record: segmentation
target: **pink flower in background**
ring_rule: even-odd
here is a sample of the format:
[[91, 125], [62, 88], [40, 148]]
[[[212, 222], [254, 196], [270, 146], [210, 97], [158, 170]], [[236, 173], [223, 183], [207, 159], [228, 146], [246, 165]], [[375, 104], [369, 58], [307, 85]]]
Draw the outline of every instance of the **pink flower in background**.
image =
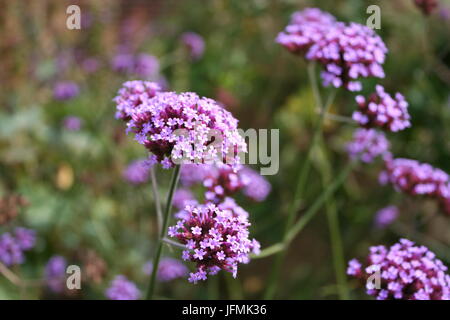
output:
[[193, 194], [190, 190], [181, 188], [182, 189], [177, 189], [174, 194], [173, 197], [172, 203], [174, 207], [180, 210], [181, 210], [188, 204], [194, 204], [197, 202]]
[[408, 110], [408, 104], [404, 97], [400, 93], [396, 93], [394, 98], [387, 93], [381, 85], [376, 85], [376, 92], [372, 93], [367, 99], [363, 96], [359, 95], [355, 98], [358, 105], [358, 110], [353, 113], [353, 119], [359, 123], [362, 127], [369, 128], [378, 127], [389, 131], [396, 132], [403, 130], [411, 126], [410, 117]]
[[80, 130], [82, 125], [82, 121], [79, 117], [73, 116], [68, 116], [63, 119], [63, 124], [66, 129], [70, 131], [76, 131]]
[[60, 293], [64, 291], [66, 284], [66, 272], [67, 262], [65, 258], [61, 256], [52, 256], [47, 263], [45, 270], [45, 279], [48, 287], [52, 292], [56, 293]]
[[192, 59], [196, 60], [200, 59], [203, 55], [205, 47], [204, 39], [198, 34], [194, 32], [186, 32], [181, 35], [181, 40], [184, 45], [188, 48], [190, 55]]
[[124, 179], [130, 183], [136, 185], [143, 184], [147, 182], [149, 178], [149, 165], [147, 160], [143, 159], [139, 159], [134, 161], [130, 163], [124, 171], [123, 174]]
[[[171, 281], [175, 279], [180, 278], [187, 276], [188, 272], [188, 268], [179, 260], [171, 258], [166, 257], [161, 259], [160, 263], [158, 268], [157, 279], [162, 282], [166, 282]], [[151, 275], [153, 269], [153, 265], [151, 261], [144, 265], [144, 273], [147, 275]]]
[[69, 100], [79, 95], [79, 88], [77, 84], [73, 82], [67, 81], [62, 81], [57, 83], [56, 83], [53, 89], [53, 94], [55, 99], [57, 100], [64, 101]]
[[381, 183], [391, 183], [397, 191], [401, 191], [414, 196], [417, 195], [424, 195], [432, 197], [443, 197], [448, 198], [450, 194], [449, 191], [449, 178], [448, 174], [441, 170], [433, 167], [426, 163], [421, 163], [415, 160], [409, 159], [397, 158], [385, 162], [385, 170], [381, 174]]
[[126, 277], [122, 275], [118, 275], [111, 283], [110, 287], [106, 291], [105, 293], [108, 299], [113, 300], [138, 300], [141, 295], [139, 290], [133, 282], [129, 281]]
[[180, 182], [186, 186], [191, 186], [200, 182], [207, 190], [204, 197], [209, 201], [218, 203], [228, 196], [234, 195], [241, 190], [248, 198], [259, 202], [265, 200], [271, 190], [271, 185], [267, 180], [256, 171], [245, 165], [239, 165], [234, 169], [229, 166], [221, 164], [212, 165], [202, 164], [188, 164], [182, 166]]
[[375, 218], [375, 226], [380, 229], [384, 228], [388, 226], [397, 219], [397, 218], [399, 214], [399, 209], [395, 206], [392, 205], [381, 209], [376, 213]]
[[353, 136], [353, 140], [347, 144], [347, 151], [352, 159], [357, 159], [363, 161], [361, 162], [369, 163], [373, 162], [375, 158], [379, 157], [383, 157], [389, 154], [389, 149], [390, 145], [384, 134], [373, 129], [355, 129]]

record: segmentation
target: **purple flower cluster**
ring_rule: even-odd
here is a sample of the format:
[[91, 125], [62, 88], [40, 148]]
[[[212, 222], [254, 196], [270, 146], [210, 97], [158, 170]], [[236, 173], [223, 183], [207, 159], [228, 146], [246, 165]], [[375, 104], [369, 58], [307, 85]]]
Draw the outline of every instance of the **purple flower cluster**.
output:
[[189, 51], [190, 55], [193, 60], [197, 60], [201, 58], [204, 52], [205, 46], [205, 44], [203, 38], [198, 34], [194, 32], [186, 32], [181, 35], [181, 40], [182, 42], [186, 47]]
[[9, 266], [23, 263], [25, 259], [24, 256], [24, 252], [29, 250], [33, 248], [35, 244], [36, 240], [36, 234], [34, 230], [18, 227], [14, 229], [13, 233], [8, 232], [4, 233], [0, 236], [0, 261], [7, 266]]
[[384, 134], [374, 129], [367, 129], [359, 128], [354, 131], [353, 136], [353, 140], [347, 144], [347, 151], [352, 159], [357, 159], [363, 161], [361, 162], [369, 163], [373, 162], [375, 158], [379, 156], [383, 157], [389, 154], [389, 149], [390, 145]]
[[226, 197], [232, 195], [242, 190], [244, 194], [251, 199], [259, 202], [265, 200], [271, 189], [270, 183], [258, 173], [249, 167], [242, 165], [233, 168], [224, 164], [206, 165], [187, 164], [182, 167], [181, 174], [181, 182], [183, 185], [190, 186], [196, 183], [202, 183], [207, 190], [205, 194], [206, 199], [215, 203], [222, 201]]
[[395, 206], [392, 205], [381, 209], [376, 213], [375, 218], [375, 227], [381, 229], [386, 227], [396, 220], [399, 214], [399, 209]]
[[157, 58], [151, 55], [145, 54], [138, 54], [136, 55], [128, 53], [119, 53], [113, 58], [112, 62], [112, 66], [113, 70], [124, 73], [136, 75], [144, 78], [148, 78], [156, 76], [159, 72], [160, 67], [159, 62]]
[[76, 131], [80, 130], [82, 125], [82, 121], [79, 117], [73, 116], [68, 116], [63, 119], [63, 125], [67, 130], [72, 131]]
[[291, 22], [284, 31], [279, 34], [276, 41], [293, 53], [304, 55], [307, 60], [314, 61], [323, 66], [322, 78], [325, 86], [332, 85], [337, 88], [343, 86], [351, 91], [359, 91], [363, 88], [357, 78], [375, 77], [384, 78], [384, 72], [382, 66], [384, 62], [387, 49], [381, 38], [371, 29], [363, 25], [355, 23], [346, 24], [335, 20], [333, 16], [318, 9], [308, 9], [293, 14]]
[[303, 10], [295, 12], [291, 17], [290, 24], [286, 27], [284, 31], [279, 33], [275, 41], [280, 44], [293, 53], [303, 55], [311, 46], [322, 38], [330, 27], [336, 23], [336, 19], [332, 15], [317, 8], [307, 8]]
[[[389, 183], [393, 185], [395, 189], [414, 196], [419, 195], [427, 196], [439, 200], [445, 209], [449, 208], [446, 206], [450, 198], [450, 179], [448, 174], [441, 170], [433, 167], [429, 164], [425, 163], [421, 163], [415, 160], [409, 159], [398, 158], [396, 159], [390, 159], [385, 162], [385, 170], [380, 173], [380, 181], [383, 185]], [[445, 211], [449, 214], [450, 214], [450, 211]]]
[[356, 98], [356, 101], [358, 105], [358, 110], [353, 113], [353, 119], [358, 122], [362, 126], [368, 128], [377, 127], [394, 132], [400, 131], [411, 126], [410, 120], [410, 116], [408, 112], [408, 104], [404, 97], [400, 93], [396, 93], [394, 98], [386, 92], [381, 85], [376, 85], [376, 92], [372, 93], [367, 99], [359, 94]]
[[[446, 274], [447, 268], [433, 253], [423, 246], [415, 246], [414, 243], [406, 239], [401, 239], [400, 241], [389, 248], [389, 249], [384, 246], [375, 246], [370, 248], [370, 253], [367, 259], [367, 264], [365, 268], [358, 260], [354, 259], [350, 261], [346, 273], [366, 283], [367, 294], [375, 297], [379, 300], [397, 299], [400, 300], [450, 300], [450, 276]], [[380, 281], [380, 287], [378, 287], [367, 279], [375, 273], [379, 273]]]
[[50, 290], [55, 293], [60, 293], [64, 291], [66, 270], [67, 266], [67, 262], [65, 258], [61, 256], [54, 256], [49, 259], [45, 268], [45, 277], [47, 285]]
[[343, 86], [350, 91], [361, 91], [362, 85], [357, 79], [361, 77], [365, 78], [370, 77], [384, 78], [385, 74], [382, 65], [384, 62], [387, 49], [381, 38], [371, 29], [366, 26], [355, 23], [351, 23], [347, 25], [343, 23], [336, 23], [327, 32], [324, 37], [311, 46], [306, 55], [306, 59], [315, 61], [321, 64], [325, 69], [321, 75], [325, 86], [332, 85], [337, 88]]
[[[171, 281], [175, 279], [184, 277], [188, 274], [188, 270], [186, 266], [180, 261], [176, 259], [165, 257], [167, 258], [162, 258], [159, 264], [157, 276], [158, 281], [162, 282], [166, 282]], [[153, 267], [153, 263], [150, 261], [144, 265], [144, 274], [151, 275]]]
[[132, 162], [127, 166], [123, 173], [123, 178], [130, 183], [136, 185], [143, 184], [147, 182], [149, 178], [149, 165], [147, 160], [143, 159], [139, 159]]
[[129, 281], [126, 277], [122, 275], [117, 275], [111, 283], [110, 287], [106, 291], [105, 293], [108, 299], [113, 300], [138, 300], [141, 294], [139, 290], [133, 282]]
[[119, 89], [118, 94], [113, 100], [117, 105], [116, 118], [126, 121], [130, 120], [134, 109], [144, 103], [147, 103], [148, 100], [154, 97], [157, 93], [161, 91], [161, 86], [154, 82], [144, 81], [134, 80], [136, 81], [128, 81], [123, 84], [122, 88]]
[[67, 81], [63, 81], [55, 84], [53, 91], [54, 99], [62, 101], [69, 100], [75, 97], [79, 94], [79, 88], [77, 84], [73, 82]]
[[162, 164], [164, 168], [173, 167], [174, 161], [196, 163], [220, 161], [233, 165], [239, 163], [239, 153], [246, 152], [246, 142], [239, 134], [237, 127], [238, 121], [227, 111], [217, 104], [214, 100], [200, 97], [194, 93], [160, 92], [152, 98], [144, 101], [133, 109], [130, 120], [127, 124], [128, 130], [134, 132], [136, 140], [147, 148], [154, 156], [154, 161]]
[[169, 227], [169, 236], [176, 238], [188, 248], [182, 254], [183, 260], [196, 263], [196, 272], [190, 273], [189, 281], [195, 283], [201, 280], [206, 280], [208, 275], [215, 275], [221, 270], [231, 272], [236, 278], [239, 263], [248, 263], [250, 252], [258, 253], [260, 247], [258, 241], [249, 239], [249, 230], [248, 213], [243, 215], [244, 210], [236, 207], [223, 210], [211, 203], [205, 205], [193, 206], [186, 206], [185, 210], [187, 214], [186, 218], [178, 221], [176, 225]]

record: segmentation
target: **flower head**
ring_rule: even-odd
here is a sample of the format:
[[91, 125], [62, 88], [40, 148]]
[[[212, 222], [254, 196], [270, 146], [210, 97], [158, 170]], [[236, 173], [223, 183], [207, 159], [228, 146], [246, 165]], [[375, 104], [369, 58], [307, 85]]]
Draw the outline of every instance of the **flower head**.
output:
[[79, 117], [73, 116], [68, 116], [63, 119], [63, 124], [66, 129], [70, 131], [79, 131], [82, 125], [82, 121]]
[[239, 153], [246, 152], [246, 142], [239, 134], [237, 128], [238, 121], [228, 112], [211, 99], [198, 97], [195, 93], [189, 93], [162, 92], [147, 100], [134, 108], [128, 126], [128, 130], [134, 132], [136, 140], [156, 156], [157, 161], [167, 168], [172, 167], [175, 162], [188, 163], [224, 162], [230, 165], [236, 165], [239, 161]]
[[346, 24], [338, 22], [327, 29], [325, 35], [317, 40], [310, 48], [306, 54], [306, 59], [315, 61], [323, 66], [324, 70], [321, 75], [325, 86], [332, 85], [337, 88], [343, 86], [350, 91], [360, 91], [362, 87], [358, 79], [370, 77], [384, 78], [385, 75], [382, 66], [385, 60], [387, 49], [381, 38], [371, 29], [366, 26], [355, 23]]
[[7, 266], [9, 266], [23, 263], [25, 258], [24, 259], [23, 251], [19, 244], [16, 240], [10, 233], [6, 232], [0, 236], [0, 261]]
[[[187, 267], [179, 260], [171, 258], [162, 258], [159, 264], [157, 276], [157, 279], [162, 282], [166, 282], [171, 281], [177, 278], [185, 277], [188, 273]], [[148, 275], [152, 274], [153, 264], [150, 260], [150, 262], [146, 263], [144, 267], [144, 273]]]
[[123, 173], [123, 176], [125, 180], [132, 184], [136, 185], [143, 184], [147, 182], [149, 178], [149, 165], [147, 160], [143, 159], [139, 159], [132, 162], [127, 166]]
[[45, 278], [48, 286], [50, 290], [56, 293], [60, 293], [64, 290], [65, 282], [65, 276], [66, 272], [67, 262], [65, 258], [61, 256], [54, 256], [49, 259], [45, 268]]
[[196, 272], [190, 274], [189, 281], [195, 283], [200, 280], [206, 280], [208, 274], [213, 275], [222, 270], [230, 272], [236, 277], [239, 263], [248, 263], [250, 252], [259, 250], [259, 243], [255, 240], [252, 241], [248, 238], [249, 234], [248, 228], [250, 224], [247, 219], [245, 214], [239, 213], [235, 210], [223, 210], [213, 204], [210, 203], [205, 205], [191, 206], [186, 206], [187, 217], [179, 221], [176, 225], [169, 228], [169, 236], [177, 238], [183, 244], [187, 245], [187, 250], [183, 251], [183, 259], [189, 261], [196, 263]]
[[279, 33], [276, 39], [277, 42], [291, 52], [297, 54], [305, 54], [308, 49], [325, 35], [327, 31], [337, 20], [332, 15], [317, 8], [307, 8], [305, 9], [294, 13], [291, 18], [290, 24], [286, 27], [284, 31]]
[[362, 126], [368, 128], [378, 127], [387, 130], [394, 132], [400, 131], [411, 126], [410, 120], [410, 116], [408, 112], [408, 103], [400, 93], [396, 93], [394, 98], [386, 92], [381, 85], [376, 85], [376, 91], [367, 98], [360, 95], [355, 98], [358, 105], [358, 110], [353, 113], [353, 119], [358, 122]]
[[141, 294], [139, 290], [133, 282], [129, 281], [126, 277], [122, 275], [118, 275], [111, 283], [110, 287], [106, 291], [106, 295], [108, 299], [113, 300], [138, 300]]
[[446, 213], [450, 215], [450, 179], [449, 175], [440, 169], [432, 167], [430, 164], [425, 163], [421, 163], [415, 160], [409, 159], [398, 158], [396, 159], [388, 159], [385, 163], [385, 170], [381, 172], [379, 180], [383, 184], [391, 183], [397, 191], [401, 191], [413, 196], [421, 195], [437, 199]]
[[77, 84], [73, 82], [67, 81], [63, 81], [55, 84], [53, 91], [54, 99], [62, 101], [69, 100], [75, 97], [79, 94], [79, 88]]
[[242, 165], [237, 166], [233, 168], [227, 165], [218, 163], [214, 165], [200, 164], [199, 165], [191, 164], [184, 165], [181, 171], [181, 183], [187, 186], [191, 186], [197, 183], [202, 183], [207, 190], [204, 197], [209, 201], [218, 203], [226, 197], [241, 191], [248, 197], [255, 201], [263, 201], [270, 192], [271, 186], [269, 182], [257, 172], [249, 167]]
[[347, 151], [352, 159], [358, 159], [366, 163], [373, 162], [374, 159], [379, 156], [385, 156], [389, 153], [389, 149], [390, 145], [384, 134], [373, 129], [355, 129], [353, 136], [353, 140], [347, 144]]
[[20, 248], [25, 251], [28, 250], [32, 249], [35, 245], [36, 241], [36, 233], [34, 230], [28, 229], [22, 227], [19, 227], [15, 228], [14, 233], [15, 239]]
[[392, 205], [381, 209], [376, 213], [375, 218], [375, 226], [380, 229], [386, 227], [396, 220], [399, 214], [399, 209], [395, 206]]
[[18, 227], [14, 229], [13, 233], [5, 232], [0, 237], [0, 261], [9, 266], [19, 264], [21, 264], [25, 261], [24, 252], [32, 249], [35, 245], [36, 239], [36, 235], [34, 230]]
[[114, 99], [114, 101], [117, 105], [116, 118], [122, 120], [127, 121], [131, 119], [131, 115], [134, 109], [138, 106], [152, 98], [159, 92], [161, 91], [160, 85], [154, 82], [136, 80], [134, 81], [128, 81], [124, 83], [121, 89], [119, 89], [118, 94]]
[[182, 43], [187, 47], [190, 53], [191, 58], [195, 60], [200, 59], [204, 53], [205, 45], [203, 38], [198, 34], [193, 32], [186, 32], [182, 34], [181, 39]]
[[[368, 294], [373, 296], [380, 300], [394, 299], [407, 300], [450, 300], [450, 276], [446, 274], [447, 268], [433, 253], [423, 246], [417, 246], [412, 242], [406, 239], [401, 239], [400, 241], [389, 248], [382, 246], [375, 246], [370, 248], [370, 253], [367, 259], [367, 264], [365, 268], [359, 261], [355, 259], [350, 261], [347, 271], [348, 274], [362, 281], [367, 282], [366, 287]], [[367, 279], [376, 272], [379, 274], [380, 279], [379, 288]]]

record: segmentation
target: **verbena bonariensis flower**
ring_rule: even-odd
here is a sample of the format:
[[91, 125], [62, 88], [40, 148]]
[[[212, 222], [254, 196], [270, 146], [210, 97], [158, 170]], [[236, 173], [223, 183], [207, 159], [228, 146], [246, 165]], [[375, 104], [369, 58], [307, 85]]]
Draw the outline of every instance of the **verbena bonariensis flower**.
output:
[[131, 115], [134, 109], [154, 97], [157, 93], [161, 91], [160, 85], [154, 82], [146, 81], [134, 80], [136, 81], [128, 81], [123, 84], [122, 88], [119, 89], [118, 94], [113, 100], [117, 105], [116, 118], [122, 120], [127, 121], [131, 119]]
[[14, 229], [13, 233], [7, 232], [3, 233], [0, 237], [0, 261], [9, 266], [23, 263], [25, 259], [24, 256], [24, 252], [30, 250], [35, 246], [36, 238], [35, 232], [34, 230], [18, 227]]
[[82, 121], [79, 117], [73, 116], [68, 116], [63, 119], [63, 124], [66, 129], [70, 131], [76, 131], [80, 130], [82, 125]]
[[[446, 209], [445, 202], [450, 200], [450, 179], [447, 173], [426, 163], [421, 163], [415, 160], [409, 159], [398, 158], [396, 159], [388, 159], [385, 163], [385, 170], [380, 173], [380, 182], [384, 184], [388, 183], [392, 184], [397, 191], [401, 191], [414, 196], [421, 195], [434, 198], [441, 202], [445, 211]], [[449, 215], [450, 211], [446, 211]]]
[[21, 227], [17, 227], [16, 229], [15, 227], [14, 233], [15, 239], [20, 248], [24, 251], [32, 249], [35, 245], [36, 241], [36, 232], [33, 230]]
[[159, 62], [157, 58], [151, 55], [145, 54], [143, 53], [135, 55], [127, 52], [121, 52], [114, 57], [112, 61], [112, 67], [114, 71], [130, 74], [146, 78], [153, 77], [157, 75], [159, 71]]
[[368, 163], [373, 162], [375, 158], [385, 156], [389, 153], [389, 149], [390, 145], [384, 134], [374, 129], [367, 129], [359, 128], [354, 131], [353, 136], [353, 140], [347, 144], [347, 151], [352, 159], [357, 159], [363, 162]]
[[394, 98], [386, 92], [381, 85], [376, 85], [376, 92], [372, 93], [367, 99], [359, 94], [356, 98], [356, 101], [358, 105], [358, 110], [353, 113], [353, 119], [358, 122], [362, 126], [368, 128], [377, 127], [394, 132], [400, 131], [411, 126], [410, 120], [410, 116], [408, 112], [408, 104], [404, 97], [400, 93], [396, 93]]
[[122, 275], [117, 275], [111, 283], [110, 287], [106, 291], [106, 295], [108, 299], [113, 300], [138, 300], [141, 294], [139, 290], [133, 282], [129, 281], [126, 277]]
[[244, 186], [243, 189], [243, 193], [249, 198], [255, 201], [259, 202], [264, 201], [267, 197], [271, 190], [271, 184], [260, 174], [256, 171], [247, 166], [242, 166], [241, 170], [238, 171], [238, 174]]
[[414, 0], [415, 3], [417, 7], [421, 10], [423, 14], [428, 15], [429, 15], [437, 8], [438, 4], [437, 0]]
[[384, 78], [385, 74], [382, 65], [384, 62], [387, 49], [381, 38], [371, 29], [366, 26], [355, 23], [346, 24], [338, 22], [327, 28], [326, 33], [313, 43], [306, 54], [306, 59], [318, 62], [323, 66], [324, 70], [321, 74], [324, 86], [332, 85], [337, 88], [343, 86], [350, 91], [360, 91], [363, 87], [358, 79], [370, 77]]
[[307, 8], [303, 10], [295, 12], [291, 17], [291, 21], [284, 31], [279, 33], [275, 41], [286, 48], [286, 49], [295, 54], [299, 54], [303, 55], [311, 46], [322, 38], [330, 27], [337, 21], [332, 15], [317, 8]]
[[245, 141], [240, 135], [237, 129], [238, 120], [234, 118], [232, 114], [217, 104], [214, 100], [202, 97], [190, 92], [178, 94], [174, 92], [163, 92], [157, 94], [152, 98], [139, 105], [133, 110], [127, 131], [135, 132], [135, 139], [149, 150], [154, 155], [157, 162], [161, 163], [164, 168], [174, 167], [175, 162], [180, 163], [224, 162], [235, 167], [239, 161], [239, 154], [247, 151]]
[[271, 190], [271, 186], [269, 182], [257, 172], [249, 167], [242, 165], [237, 166], [234, 168], [220, 163], [215, 165], [201, 164], [188, 164], [183, 166], [181, 170], [181, 183], [186, 186], [191, 186], [197, 183], [202, 183], [207, 189], [204, 197], [208, 200], [217, 203], [221, 201], [226, 197], [241, 191], [248, 197], [253, 200], [259, 202], [265, 200]]
[[10, 233], [6, 232], [0, 236], [0, 261], [4, 263], [7, 266], [15, 265], [17, 264], [21, 264], [24, 262], [24, 258], [23, 251], [20, 246], [15, 239]]
[[381, 229], [386, 227], [396, 220], [399, 214], [399, 210], [396, 206], [392, 205], [387, 207], [386, 207], [379, 210], [375, 215], [375, 227]]
[[[406, 239], [402, 239], [388, 249], [384, 246], [375, 246], [370, 248], [370, 252], [365, 267], [356, 259], [351, 260], [346, 273], [366, 283], [367, 294], [374, 296], [379, 300], [397, 299], [402, 300], [450, 300], [450, 276], [446, 274], [447, 268], [433, 253], [423, 246], [417, 246], [412, 242]], [[378, 289], [376, 281], [372, 282], [366, 280], [375, 273], [379, 273], [380, 281]]]
[[[184, 277], [188, 274], [188, 270], [186, 266], [180, 261], [176, 259], [165, 257], [167, 258], [162, 258], [159, 264], [157, 276], [158, 281], [165, 282], [171, 281], [175, 279]], [[153, 263], [150, 261], [144, 265], [144, 274], [151, 275], [153, 267]]]
[[149, 165], [147, 160], [143, 159], [139, 159], [134, 161], [129, 164], [123, 172], [123, 176], [125, 180], [132, 184], [136, 185], [143, 184], [147, 182], [149, 178]]
[[58, 100], [64, 101], [65, 100], [69, 100], [75, 97], [79, 94], [79, 88], [77, 84], [73, 82], [67, 81], [62, 81], [64, 82], [59, 82], [55, 84], [53, 91], [54, 98]]
[[157, 58], [151, 55], [145, 54], [138, 54], [135, 59], [134, 64], [134, 69], [131, 71], [135, 74], [139, 76], [147, 78], [153, 76], [157, 75], [159, 72], [159, 66], [160, 68], [159, 62]]
[[208, 275], [215, 275], [221, 270], [231, 272], [236, 278], [239, 263], [249, 263], [249, 255], [252, 251], [256, 253], [259, 251], [259, 243], [255, 240], [249, 240], [249, 223], [246, 215], [242, 214], [243, 210], [235, 210], [229, 209], [223, 210], [211, 203], [197, 206], [186, 206], [185, 210], [187, 214], [186, 218], [178, 221], [176, 225], [169, 227], [168, 236], [177, 238], [182, 244], [186, 245], [187, 250], [184, 250], [182, 256], [183, 260], [196, 263], [196, 272], [190, 273], [188, 280], [195, 283], [201, 280], [206, 280]]
[[182, 209], [188, 204], [192, 204], [197, 203], [193, 194], [190, 190], [182, 188], [176, 190], [173, 196], [172, 205], [176, 208], [181, 210]]
[[203, 38], [198, 34], [194, 32], [186, 32], [182, 34], [181, 39], [182, 43], [186, 46], [189, 51], [190, 55], [192, 59], [196, 60], [201, 58], [204, 52], [205, 44]]
[[46, 283], [48, 287], [51, 291], [56, 293], [60, 293], [64, 291], [66, 282], [65, 279], [67, 264], [67, 262], [65, 258], [61, 256], [52, 256], [47, 263], [45, 269], [45, 277]]

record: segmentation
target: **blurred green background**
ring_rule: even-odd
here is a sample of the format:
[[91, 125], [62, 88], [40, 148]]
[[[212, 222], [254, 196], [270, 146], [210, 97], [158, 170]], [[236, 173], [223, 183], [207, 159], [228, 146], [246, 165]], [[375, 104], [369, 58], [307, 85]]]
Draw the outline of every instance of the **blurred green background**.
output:
[[[114, 118], [115, 106], [112, 100], [123, 82], [137, 77], [118, 73], [111, 68], [111, 61], [124, 44], [134, 52], [154, 55], [160, 62], [159, 79], [164, 78], [170, 90], [194, 92], [220, 101], [239, 119], [241, 128], [280, 128], [280, 172], [268, 178], [273, 190], [266, 202], [254, 204], [239, 197], [238, 201], [250, 214], [253, 236], [262, 243], [263, 248], [279, 241], [298, 172], [311, 138], [311, 129], [315, 117], [312, 91], [307, 78], [306, 63], [274, 42], [276, 35], [284, 28], [293, 12], [306, 7], [320, 7], [346, 22], [352, 21], [364, 24], [368, 16], [365, 8], [374, 3], [381, 7], [381, 29], [376, 31], [390, 48], [385, 67], [386, 78], [381, 80], [365, 80], [363, 93], [369, 93], [376, 83], [382, 83], [389, 92], [402, 92], [410, 104], [413, 127], [403, 132], [389, 135], [394, 155], [428, 162], [450, 173], [450, 41], [449, 1], [441, 1], [441, 8], [429, 17], [423, 16], [411, 0], [383, 1], [346, 0], [320, 1], [280, 0], [204, 0], [12, 1], [0, 0], [0, 195], [21, 194], [29, 203], [12, 223], [36, 229], [38, 238], [37, 247], [26, 254], [26, 263], [11, 269], [23, 279], [41, 279], [46, 261], [54, 254], [62, 255], [72, 263], [84, 265], [89, 255], [101, 266], [97, 280], [83, 282], [83, 289], [73, 297], [87, 299], [104, 299], [104, 290], [115, 275], [124, 274], [143, 290], [149, 281], [142, 271], [142, 264], [151, 258], [155, 233], [155, 216], [150, 184], [135, 186], [124, 181], [122, 172], [131, 161], [146, 156], [145, 150], [124, 132], [124, 124]], [[428, 246], [448, 265], [450, 261], [450, 246], [449, 218], [444, 216], [434, 202], [409, 198], [377, 183], [382, 162], [358, 167], [335, 197], [340, 221], [346, 259], [365, 256], [370, 245], [391, 244], [401, 237], [406, 237]], [[321, 211], [292, 244], [284, 265], [277, 298], [294, 299], [336, 299], [337, 295], [326, 215]], [[238, 279], [230, 284], [228, 274], [194, 286], [182, 278], [160, 286], [158, 297], [180, 299], [261, 298], [271, 266], [272, 258], [268, 257], [240, 267]], [[355, 127], [350, 124], [329, 120], [325, 124], [327, 155], [332, 163], [331, 174], [336, 175], [348, 159], [344, 149]], [[0, 275], [0, 299], [46, 298], [48, 293], [40, 286], [18, 288]], [[180, 34], [193, 30], [205, 39], [205, 51], [200, 60], [192, 61], [180, 42]], [[401, 211], [399, 219], [385, 231], [373, 228], [374, 212], [390, 204], [398, 205]], [[58, 81], [73, 81], [80, 86], [80, 94], [67, 102], [53, 99], [53, 87]], [[340, 89], [331, 111], [349, 118], [355, 107], [353, 94]], [[321, 156], [315, 156], [305, 204], [314, 200], [323, 188], [317, 168], [321, 166]], [[66, 29], [66, 7], [71, 4], [80, 5], [82, 15], [82, 30]], [[79, 131], [69, 131], [61, 124], [66, 116], [78, 116], [84, 123]], [[85, 72], [80, 61], [89, 57], [97, 59], [99, 66], [95, 72]], [[167, 189], [170, 171], [159, 170], [157, 174], [163, 197]], [[351, 298], [367, 298], [362, 290], [351, 290]], [[165, 255], [179, 256], [179, 251], [165, 248]], [[419, 222], [428, 217], [426, 225]], [[0, 232], [10, 226], [0, 226]], [[357, 286], [349, 282], [350, 289]]]

